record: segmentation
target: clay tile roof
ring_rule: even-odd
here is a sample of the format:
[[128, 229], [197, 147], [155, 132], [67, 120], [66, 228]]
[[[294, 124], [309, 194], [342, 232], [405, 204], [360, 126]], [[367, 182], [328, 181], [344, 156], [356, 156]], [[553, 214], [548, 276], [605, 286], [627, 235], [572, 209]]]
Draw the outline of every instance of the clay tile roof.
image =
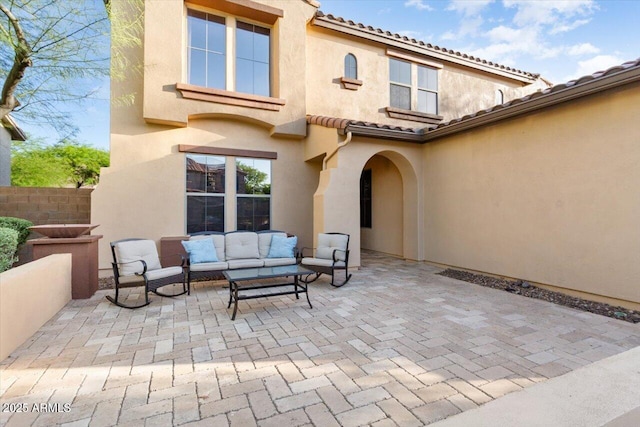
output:
[[428, 51], [431, 50], [442, 52], [455, 57], [460, 57], [499, 69], [506, 70], [518, 75], [531, 79], [539, 78], [540, 74], [533, 73], [511, 68], [478, 58], [464, 54], [460, 52], [436, 46], [411, 38], [395, 33], [370, 26], [361, 23], [357, 23], [351, 20], [346, 21], [344, 18], [335, 16], [331, 14], [325, 14], [319, 10], [315, 14], [316, 19], [337, 23], [346, 27], [353, 27], [369, 33], [382, 35], [392, 39], [398, 39], [422, 48]]
[[356, 126], [365, 128], [380, 129], [406, 133], [417, 135], [424, 133], [421, 129], [417, 129], [392, 125], [369, 122], [339, 118], [317, 115], [307, 115], [307, 123], [318, 125], [325, 127], [346, 130], [350, 126]]
[[485, 114], [502, 111], [525, 103], [534, 101], [545, 96], [561, 96], [561, 93], [571, 88], [578, 89], [579, 86], [594, 84], [608, 77], [611, 77], [633, 68], [640, 70], [640, 58], [635, 60], [626, 62], [620, 65], [614, 66], [606, 70], [593, 73], [565, 83], [558, 84], [543, 90], [539, 90], [533, 93], [487, 109], [442, 123], [428, 130], [427, 134], [449, 126], [475, 118]]

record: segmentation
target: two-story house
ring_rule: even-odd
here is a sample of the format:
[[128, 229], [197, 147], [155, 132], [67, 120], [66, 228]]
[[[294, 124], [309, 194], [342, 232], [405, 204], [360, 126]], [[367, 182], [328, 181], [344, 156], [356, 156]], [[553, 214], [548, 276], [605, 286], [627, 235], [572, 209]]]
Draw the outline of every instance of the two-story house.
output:
[[[351, 265], [359, 266], [361, 249], [531, 281], [621, 304], [640, 304], [640, 294], [630, 278], [640, 276], [640, 236], [637, 231], [640, 206], [635, 184], [640, 178], [640, 146], [634, 124], [640, 112], [640, 60], [552, 87], [539, 76], [320, 12], [314, 0], [146, 0], [143, 4], [144, 27], [141, 46], [118, 51], [133, 65], [126, 79], [112, 81], [112, 97], [134, 96], [132, 105], [111, 107], [111, 166], [102, 171], [100, 184], [92, 194], [92, 219], [101, 233], [100, 268], [109, 267], [108, 242], [127, 237], [148, 237], [160, 242], [200, 230], [279, 229], [298, 235], [300, 246], [311, 246], [318, 232], [337, 231], [351, 234]], [[113, 1], [113, 26], [140, 13], [123, 9], [132, 3]]]
[[[311, 246], [316, 232], [340, 231], [352, 234], [353, 264], [359, 264], [359, 248], [368, 248], [413, 259], [423, 259], [420, 240], [422, 152], [419, 136], [428, 128], [546, 87], [546, 83], [538, 76], [319, 12], [317, 1], [181, 0], [149, 1], [144, 2], [144, 29], [141, 48], [127, 51], [132, 63], [142, 65], [142, 74], [132, 72], [124, 82], [113, 81], [113, 97], [133, 92], [135, 100], [131, 106], [114, 106], [111, 111], [111, 166], [102, 171], [100, 184], [93, 194], [93, 222], [102, 225], [101, 267], [109, 265], [108, 241], [136, 235], [156, 239], [204, 230], [281, 229], [299, 235], [302, 244]], [[244, 181], [257, 173], [263, 181], [247, 186]], [[121, 20], [117, 1], [112, 6]], [[190, 178], [198, 171], [207, 177]], [[349, 123], [348, 133], [338, 125]]]

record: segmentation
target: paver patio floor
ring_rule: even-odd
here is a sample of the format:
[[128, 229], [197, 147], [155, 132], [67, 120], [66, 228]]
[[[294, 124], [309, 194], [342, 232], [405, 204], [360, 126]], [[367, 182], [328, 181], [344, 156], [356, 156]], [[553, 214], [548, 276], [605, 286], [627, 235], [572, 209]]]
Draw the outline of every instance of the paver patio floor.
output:
[[72, 301], [27, 342], [0, 364], [0, 399], [4, 409], [26, 408], [26, 413], [0, 412], [0, 424], [20, 426], [202, 425], [274, 426], [331, 425], [417, 426], [428, 424], [577, 368], [640, 345], [640, 326], [439, 276], [435, 267], [365, 252], [362, 267], [343, 288], [332, 288], [324, 278], [310, 286], [311, 310], [303, 297], [286, 296], [241, 301], [236, 321], [231, 321], [227, 307], [228, 291], [220, 282], [197, 283], [189, 297], [161, 298], [152, 294], [152, 305], [138, 310], [121, 309], [104, 300], [108, 291], [99, 291], [92, 299]]

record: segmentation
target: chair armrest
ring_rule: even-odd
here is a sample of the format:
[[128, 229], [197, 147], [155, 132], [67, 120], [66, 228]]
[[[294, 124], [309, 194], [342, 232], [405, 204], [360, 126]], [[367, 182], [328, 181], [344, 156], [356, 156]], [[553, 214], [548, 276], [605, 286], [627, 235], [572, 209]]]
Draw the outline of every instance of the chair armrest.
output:
[[305, 250], [310, 251], [311, 251], [311, 256], [313, 256], [313, 252], [315, 249], [316, 248], [308, 247], [304, 247], [300, 249], [299, 253], [299, 257], [301, 258], [305, 257]]
[[342, 260], [340, 260], [336, 258], [336, 254], [337, 252], [341, 252], [345, 253], [345, 260], [344, 258], [345, 263], [348, 262], [349, 253], [350, 251], [349, 249], [343, 250], [339, 249], [335, 249], [332, 254], [332, 258], [334, 263]]
[[140, 273], [135, 273], [135, 274], [140, 276], [144, 275], [147, 271], [147, 265], [145, 261], [141, 259], [140, 260], [136, 260], [122, 263], [122, 262], [118, 263], [114, 262], [112, 262], [112, 264], [114, 271], [118, 273], [118, 277], [120, 277], [118, 265], [123, 265], [135, 263], [139, 262], [142, 263], [143, 267], [143, 271]]

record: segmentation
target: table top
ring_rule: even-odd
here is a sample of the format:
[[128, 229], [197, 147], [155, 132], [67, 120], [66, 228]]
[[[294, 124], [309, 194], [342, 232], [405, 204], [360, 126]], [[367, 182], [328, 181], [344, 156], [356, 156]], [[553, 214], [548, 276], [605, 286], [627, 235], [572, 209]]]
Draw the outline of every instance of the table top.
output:
[[309, 274], [314, 274], [314, 272], [299, 265], [294, 265], [276, 266], [270, 267], [248, 268], [228, 270], [223, 271], [223, 274], [227, 280], [232, 281], [251, 280], [273, 278], [277, 277], [298, 276]]

